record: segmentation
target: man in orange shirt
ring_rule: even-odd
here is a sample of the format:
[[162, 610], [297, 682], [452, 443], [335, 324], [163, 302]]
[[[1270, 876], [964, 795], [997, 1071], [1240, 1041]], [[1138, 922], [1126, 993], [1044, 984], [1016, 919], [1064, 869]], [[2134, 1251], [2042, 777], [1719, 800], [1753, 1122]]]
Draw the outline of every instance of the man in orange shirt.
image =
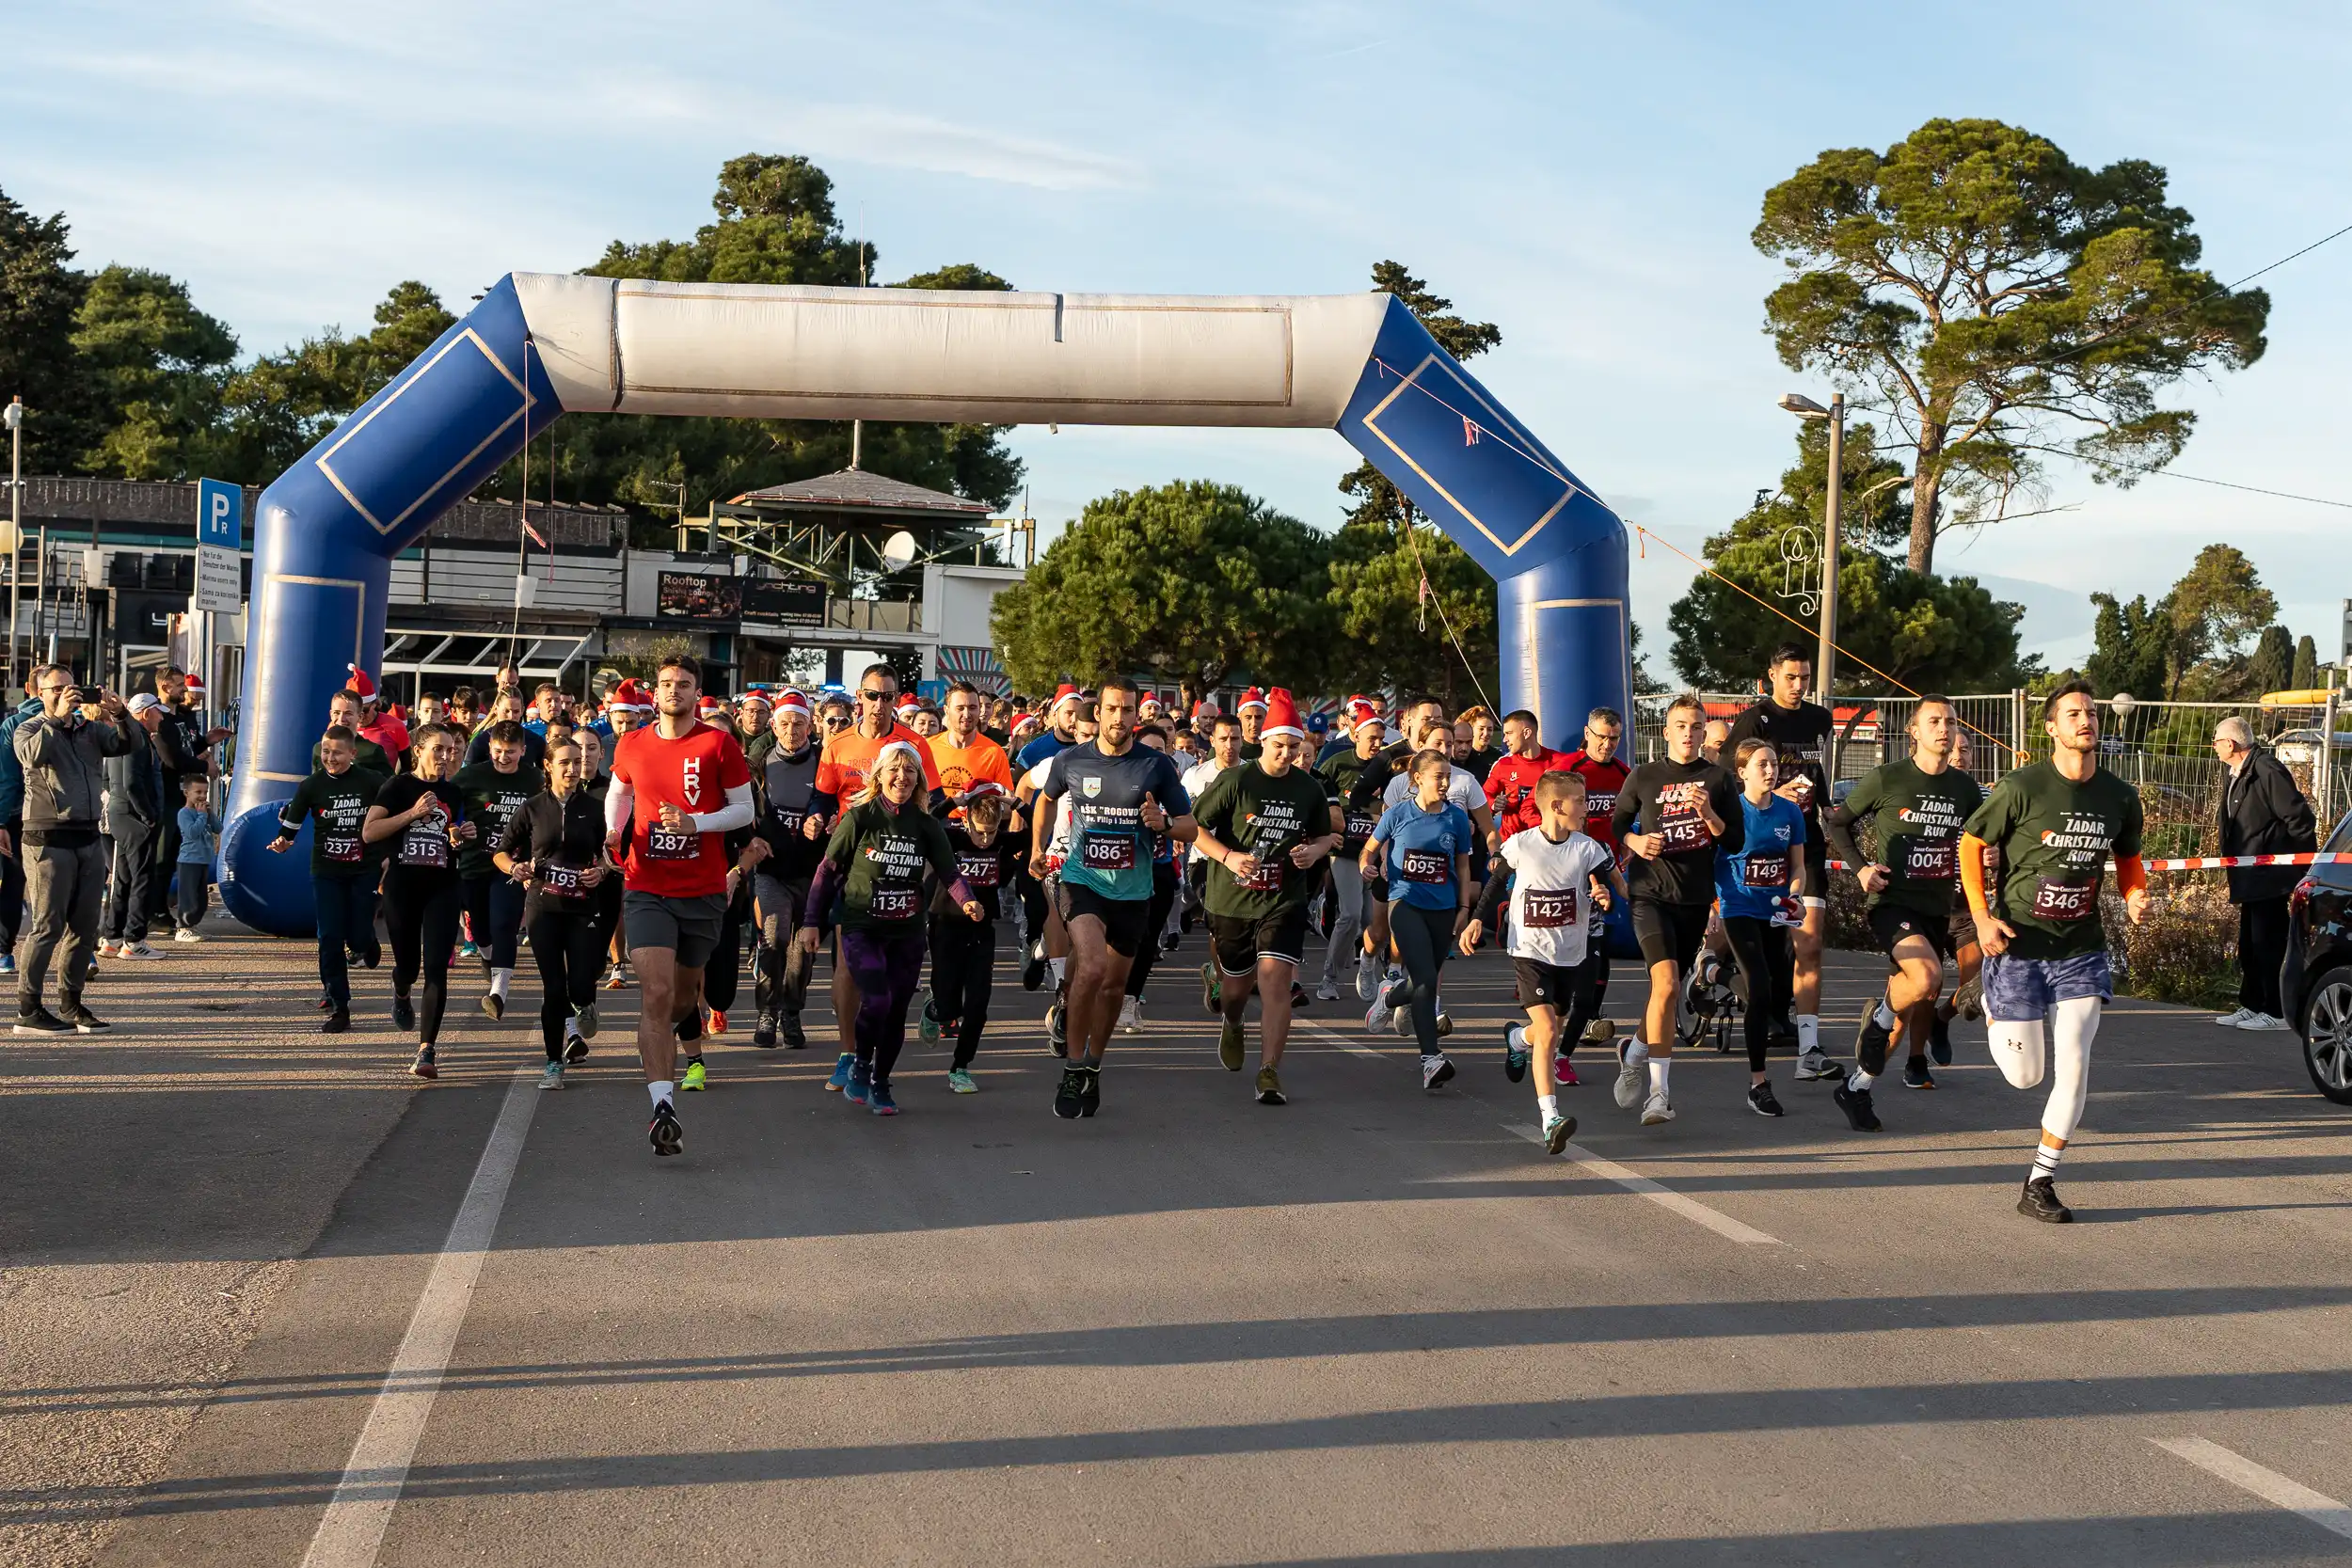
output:
[[980, 731], [985, 712], [985, 699], [970, 682], [958, 682], [947, 690], [945, 707], [945, 728], [924, 740], [951, 816], [956, 815], [973, 795], [992, 789], [1009, 795], [1012, 784], [1009, 760], [1003, 749]]

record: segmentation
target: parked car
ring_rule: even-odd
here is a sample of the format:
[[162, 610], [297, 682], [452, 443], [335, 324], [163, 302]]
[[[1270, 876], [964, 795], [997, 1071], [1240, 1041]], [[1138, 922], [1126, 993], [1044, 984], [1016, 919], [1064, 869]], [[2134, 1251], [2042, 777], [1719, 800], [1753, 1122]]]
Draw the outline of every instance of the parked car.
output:
[[[2352, 1105], [2352, 863], [2313, 864], [2289, 895], [2291, 936], [2282, 983], [2282, 1004], [2302, 1040], [2306, 1067], [2318, 1091], [2335, 1103]], [[2323, 848], [2336, 852], [2352, 852], [2352, 814], [2337, 825]]]
[[[2295, 766], [2311, 765], [2318, 760], [2321, 731], [2315, 726], [2282, 731], [2271, 743], [2275, 755], [2280, 763]], [[2333, 737], [2332, 750], [2340, 752], [2352, 749], [2352, 732], [2336, 731]]]

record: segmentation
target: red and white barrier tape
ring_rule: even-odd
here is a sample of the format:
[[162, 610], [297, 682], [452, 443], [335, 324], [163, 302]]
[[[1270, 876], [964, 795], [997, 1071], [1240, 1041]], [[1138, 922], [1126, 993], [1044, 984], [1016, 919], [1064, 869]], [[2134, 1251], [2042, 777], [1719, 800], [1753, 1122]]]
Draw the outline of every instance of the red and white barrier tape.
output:
[[[2352, 852], [2301, 852], [2280, 854], [2146, 859], [2142, 863], [2146, 871], [2206, 870], [2253, 866], [2298, 866], [2333, 863], [2352, 863]], [[1828, 868], [1837, 870], [1855, 870], [1845, 863], [1834, 860], [1827, 863]]]

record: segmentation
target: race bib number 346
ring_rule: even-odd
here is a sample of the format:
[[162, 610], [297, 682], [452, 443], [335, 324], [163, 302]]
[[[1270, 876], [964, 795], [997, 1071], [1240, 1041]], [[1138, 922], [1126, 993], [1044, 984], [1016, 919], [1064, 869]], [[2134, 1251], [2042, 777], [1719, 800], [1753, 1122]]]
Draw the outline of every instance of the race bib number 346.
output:
[[2061, 882], [2045, 879], [2037, 883], [2030, 911], [2035, 918], [2052, 921], [2068, 922], [2084, 919], [2095, 911], [2100, 883], [2096, 879], [2083, 883]]

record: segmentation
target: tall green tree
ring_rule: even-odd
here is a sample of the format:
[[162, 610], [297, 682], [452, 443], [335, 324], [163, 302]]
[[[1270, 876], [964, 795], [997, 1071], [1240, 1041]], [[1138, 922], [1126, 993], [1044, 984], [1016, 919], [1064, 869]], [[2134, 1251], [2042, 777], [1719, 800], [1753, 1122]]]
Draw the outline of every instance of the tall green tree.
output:
[[2168, 675], [2171, 643], [2168, 607], [2163, 600], [2152, 607], [2144, 595], [2137, 595], [2127, 602], [2104, 592], [2089, 595], [2095, 608], [2094, 650], [2082, 671], [2103, 698], [2123, 692], [2145, 701], [2162, 701], [2169, 689]]
[[1996, 120], [1934, 119], [1883, 153], [1861, 148], [1826, 151], [1766, 194], [1752, 242], [1793, 274], [1766, 298], [1767, 328], [1784, 363], [1863, 390], [1889, 410], [1915, 475], [1906, 564], [1930, 572], [1939, 533], [2000, 519], [2015, 494], [2038, 482], [2044, 454], [2067, 453], [2087, 463], [2094, 480], [2126, 485], [2175, 458], [2194, 428], [2191, 411], [2159, 406], [2161, 393], [2184, 375], [2247, 367], [2263, 354], [2269, 299], [2260, 289], [2230, 293], [2196, 265], [2201, 246], [2187, 211], [2168, 203], [2166, 171], [2142, 160], [2122, 160], [2098, 169], [2076, 164], [2048, 139]]
[[2257, 696], [2265, 693], [2287, 689], [2294, 666], [2294, 641], [2286, 627], [2275, 623], [2263, 628], [2248, 665], [2249, 694]]
[[1054, 541], [1024, 580], [1000, 592], [993, 606], [993, 637], [1017, 689], [1048, 691], [1060, 679], [1153, 671], [1184, 683], [1188, 701], [1237, 673], [1303, 690], [1320, 689], [1332, 642], [1332, 612], [1324, 596], [1328, 537], [1232, 485], [1192, 481], [1113, 494], [1089, 503], [1081, 517]]
[[2290, 689], [2312, 689], [2319, 686], [2319, 666], [2315, 640], [2307, 633], [2296, 642], [2288, 686]]
[[[1352, 688], [1430, 690], [1455, 706], [1474, 689], [1471, 670], [1483, 680], [1498, 668], [1497, 612], [1493, 580], [1473, 560], [1367, 460], [1343, 477], [1339, 487], [1353, 502], [1332, 544], [1329, 595], [1343, 633], [1331, 672], [1334, 681]], [[1398, 261], [1382, 260], [1371, 270], [1374, 288], [1400, 298], [1450, 355], [1466, 361], [1500, 344], [1502, 331], [1495, 324], [1467, 320]], [[1463, 646], [1458, 655], [1445, 628], [1449, 622]]]
[[2168, 653], [2168, 697], [2180, 698], [2193, 681], [2199, 689], [2195, 696], [2233, 694], [2245, 679], [2245, 643], [2277, 616], [2277, 597], [2262, 584], [2252, 562], [2234, 546], [2215, 543], [2204, 547], [2167, 596], [2164, 607], [2170, 632]]
[[[2023, 609], [1996, 598], [1974, 579], [1913, 572], [1891, 554], [1905, 537], [1907, 474], [1878, 449], [1876, 431], [1867, 421], [1851, 429], [1842, 452], [1837, 642], [1852, 656], [1839, 663], [1839, 689], [1856, 694], [1892, 694], [1865, 663], [1914, 689], [1964, 690], [2009, 688], [2021, 678], [2016, 627]], [[1707, 689], [1747, 689], [1761, 673], [1769, 650], [1790, 638], [1805, 641], [1804, 624], [1816, 616], [1829, 470], [1827, 428], [1817, 420], [1797, 427], [1797, 458], [1775, 491], [1759, 492], [1750, 509], [1703, 547], [1711, 573], [1699, 575], [1669, 610], [1673, 664], [1685, 680]]]
[[94, 424], [78, 377], [78, 358], [72, 340], [87, 280], [72, 269], [69, 228], [62, 214], [40, 219], [0, 192], [0, 404], [21, 395], [28, 410], [22, 436], [24, 466], [31, 472], [69, 472], [94, 435]]
[[238, 342], [226, 325], [195, 308], [184, 285], [159, 272], [111, 265], [89, 278], [76, 315], [72, 344], [77, 356], [99, 436], [77, 459], [77, 469], [103, 476], [150, 480], [190, 478], [207, 467], [223, 417], [222, 392]]

